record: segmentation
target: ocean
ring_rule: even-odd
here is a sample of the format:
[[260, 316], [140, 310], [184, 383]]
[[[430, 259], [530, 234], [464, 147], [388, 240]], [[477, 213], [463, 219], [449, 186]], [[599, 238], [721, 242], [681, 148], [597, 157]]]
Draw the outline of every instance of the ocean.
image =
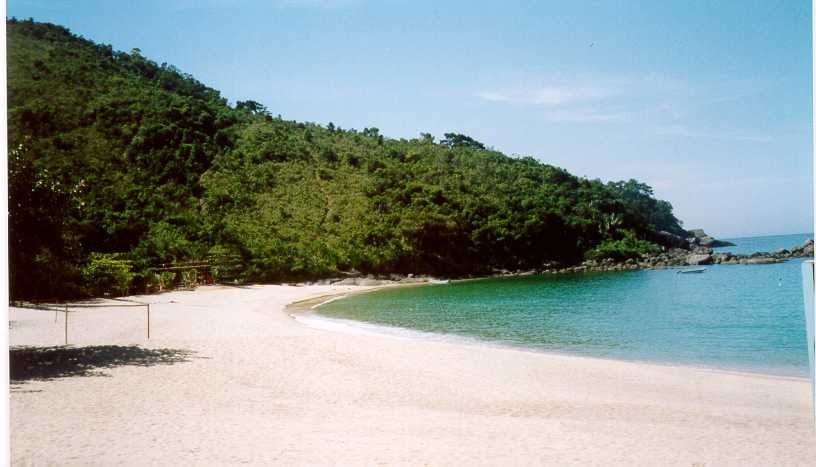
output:
[[[532, 350], [604, 358], [697, 366], [789, 376], [805, 376], [808, 364], [801, 284], [801, 258], [783, 263], [764, 265], [710, 265], [704, 274], [678, 274], [676, 269], [648, 270], [478, 279], [415, 287], [388, 289], [332, 301], [317, 308], [317, 317], [324, 325], [345, 326], [355, 330], [429, 339], [466, 341], [487, 345], [509, 346]], [[716, 249], [740, 254], [799, 246], [813, 234], [790, 235], [731, 239], [738, 246]]]

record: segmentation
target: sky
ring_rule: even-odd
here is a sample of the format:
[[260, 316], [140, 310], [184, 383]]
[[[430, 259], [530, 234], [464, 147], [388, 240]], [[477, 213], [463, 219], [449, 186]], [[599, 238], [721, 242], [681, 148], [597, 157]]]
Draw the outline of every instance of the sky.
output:
[[126, 52], [138, 47], [148, 59], [173, 65], [219, 91], [230, 101], [254, 99], [284, 118], [350, 128], [378, 127], [386, 137], [413, 138], [424, 132], [440, 137], [447, 132], [463, 133], [509, 155], [530, 156], [581, 176], [606, 181], [635, 178], [652, 186], [657, 197], [670, 201], [686, 228], [701, 228], [722, 238], [812, 232], [811, 86], [810, 1], [551, 1], [179, 0], [96, 1], [8, 0], [6, 15], [60, 24], [86, 38]]

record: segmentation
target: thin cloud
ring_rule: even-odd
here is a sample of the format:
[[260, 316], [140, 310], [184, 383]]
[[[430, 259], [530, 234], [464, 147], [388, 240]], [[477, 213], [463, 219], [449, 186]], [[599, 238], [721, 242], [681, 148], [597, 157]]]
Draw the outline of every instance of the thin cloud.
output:
[[653, 106], [652, 96], [660, 93], [667, 89], [676, 89], [681, 87], [677, 82], [655, 75], [647, 75], [635, 78], [616, 76], [582, 76], [554, 76], [544, 79], [533, 77], [513, 77], [514, 84], [483, 89], [475, 93], [476, 98], [487, 102], [519, 105], [535, 111], [546, 121], [556, 123], [590, 124], [631, 122], [642, 111], [644, 106]]
[[738, 141], [760, 143], [769, 143], [775, 141], [771, 136], [759, 134], [748, 134], [736, 132], [711, 132], [692, 129], [684, 125], [669, 125], [665, 126], [660, 126], [655, 129], [655, 133], [659, 136], [710, 139], [717, 139]]
[[608, 89], [596, 87], [553, 85], [546, 85], [528, 89], [521, 89], [500, 91], [490, 90], [478, 92], [476, 96], [481, 99], [493, 102], [507, 102], [549, 106], [557, 106], [605, 99], [617, 93]]
[[616, 106], [610, 106], [608, 101], [622, 92], [613, 86], [587, 83], [587, 80], [577, 80], [572, 84], [555, 83], [533, 86], [528, 85], [508, 88], [501, 90], [486, 90], [476, 93], [477, 97], [482, 100], [495, 103], [509, 103], [535, 107], [543, 110], [543, 118], [549, 122], [560, 123], [596, 123], [621, 122], [629, 119], [628, 113], [622, 111]]
[[765, 176], [749, 177], [733, 179], [719, 179], [702, 182], [696, 185], [697, 188], [719, 190], [741, 188], [745, 188], [770, 187], [800, 185], [803, 183], [809, 183], [811, 179], [810, 175], [782, 176]]
[[545, 117], [548, 121], [559, 123], [601, 123], [624, 122], [629, 120], [629, 114], [625, 112], [607, 112], [589, 109], [571, 109], [569, 110], [558, 110], [547, 113]]

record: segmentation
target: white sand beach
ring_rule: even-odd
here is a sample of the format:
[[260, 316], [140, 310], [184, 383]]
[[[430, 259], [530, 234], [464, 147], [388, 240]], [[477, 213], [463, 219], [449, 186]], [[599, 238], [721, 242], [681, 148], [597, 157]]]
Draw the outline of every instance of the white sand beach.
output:
[[[295, 300], [360, 289], [356, 286], [271, 286], [211, 287], [134, 298], [151, 303], [151, 340], [145, 340], [145, 313], [140, 309], [93, 309], [70, 314], [70, 343], [76, 348], [94, 345], [100, 352], [98, 374], [11, 381], [11, 454], [14, 465], [278, 464], [283, 465], [547, 465], [581, 464], [674, 465], [813, 465], [816, 461], [816, 435], [811, 417], [809, 382], [801, 379], [553, 355], [460, 343], [436, 342], [314, 329], [294, 320], [283, 308]], [[57, 346], [63, 343], [63, 316], [55, 324], [53, 312], [11, 308], [11, 346]], [[171, 350], [143, 355], [130, 346]]]

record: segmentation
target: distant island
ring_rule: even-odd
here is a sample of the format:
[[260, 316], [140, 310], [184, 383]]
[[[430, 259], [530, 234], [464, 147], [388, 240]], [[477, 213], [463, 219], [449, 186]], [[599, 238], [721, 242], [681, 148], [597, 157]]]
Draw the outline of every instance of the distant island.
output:
[[11, 294], [13, 299], [72, 297], [153, 289], [175, 276], [166, 265], [207, 264], [211, 280], [231, 282], [313, 280], [355, 271], [364, 274], [421, 274], [456, 277], [515, 271], [671, 263], [672, 251], [686, 251], [723, 245], [701, 231], [685, 231], [667, 201], [656, 199], [650, 186], [638, 181], [605, 182], [581, 178], [530, 157], [509, 157], [464, 134], [446, 133], [441, 139], [424, 132], [414, 139], [389, 139], [373, 127], [360, 130], [286, 120], [252, 99], [231, 105], [216, 91], [170, 65], [154, 63], [135, 48], [129, 54], [76, 36], [61, 26], [12, 19], [7, 21]]

